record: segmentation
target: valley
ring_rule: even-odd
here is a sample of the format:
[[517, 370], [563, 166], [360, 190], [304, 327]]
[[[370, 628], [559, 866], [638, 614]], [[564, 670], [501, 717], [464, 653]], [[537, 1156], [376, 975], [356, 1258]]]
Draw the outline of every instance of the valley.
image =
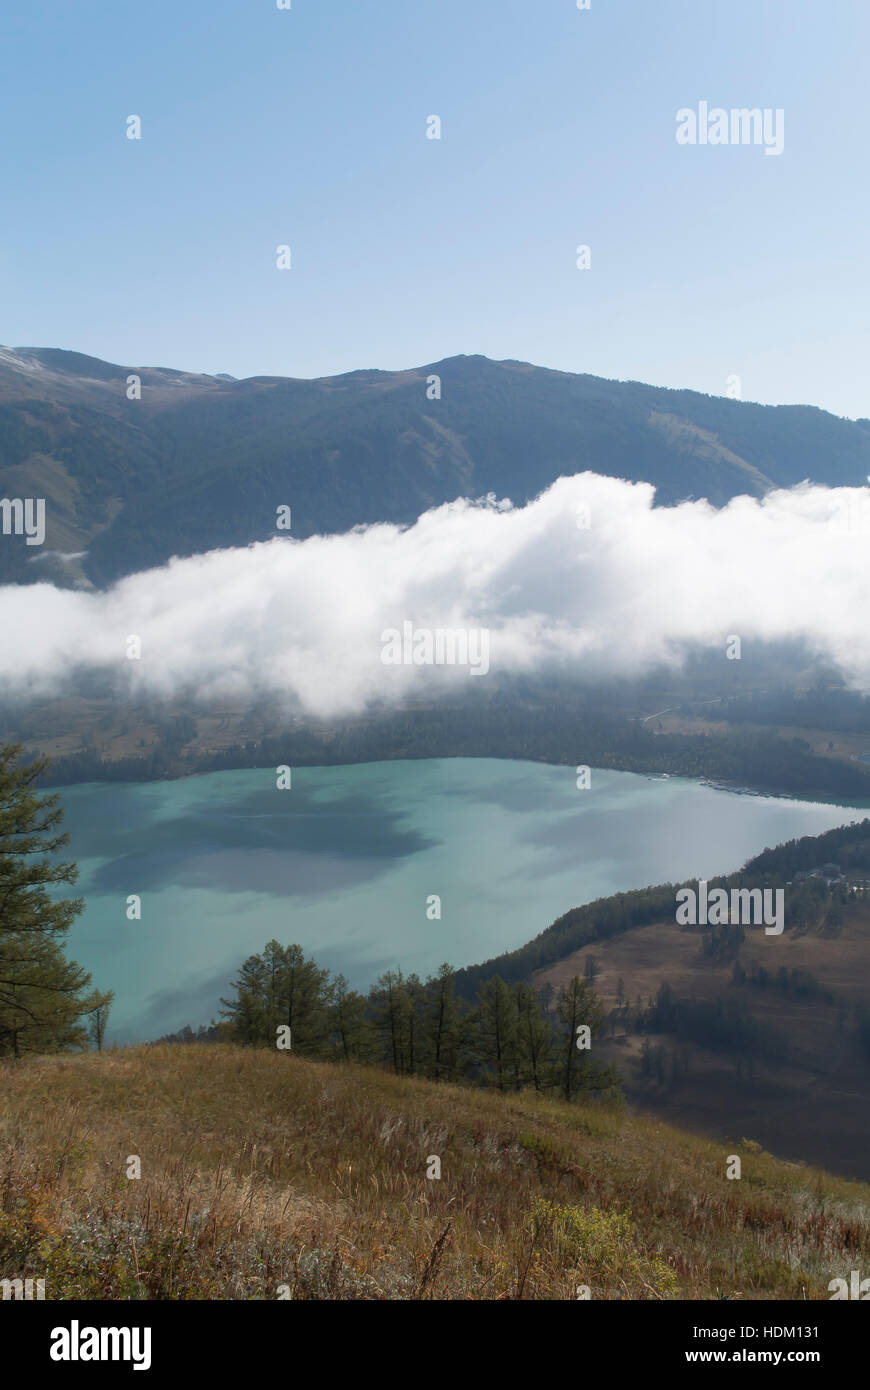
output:
[[[619, 1067], [631, 1102], [677, 1125], [734, 1144], [745, 1138], [786, 1159], [818, 1165], [854, 1178], [870, 1179], [870, 1143], [866, 1118], [870, 1104], [870, 1056], [860, 1022], [870, 1015], [870, 903], [864, 897], [836, 906], [836, 921], [795, 928], [774, 939], [758, 929], [748, 929], [738, 951], [711, 956], [702, 928], [683, 928], [670, 918], [583, 948], [533, 976], [535, 986], [557, 989], [574, 975], [593, 969], [596, 991], [608, 1009], [609, 1027], [601, 1058]], [[706, 1047], [701, 1033], [687, 1034], [682, 1020], [675, 1016], [670, 1031], [660, 1027], [667, 1017], [643, 1019], [643, 1011], [667, 989], [675, 1000], [745, 1011], [741, 1026], [748, 1043]], [[754, 1028], [758, 1041], [748, 1042]]]

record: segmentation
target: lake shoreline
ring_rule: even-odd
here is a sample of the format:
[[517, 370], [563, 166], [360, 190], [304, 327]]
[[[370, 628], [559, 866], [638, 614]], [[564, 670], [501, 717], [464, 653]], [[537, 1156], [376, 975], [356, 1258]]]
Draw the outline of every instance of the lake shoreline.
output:
[[[651, 781], [684, 780], [734, 795], [770, 798], [823, 805], [839, 805], [870, 810], [870, 791], [865, 801], [815, 790], [800, 791], [783, 789], [776, 786], [733, 781], [698, 774], [693, 776], [677, 769], [648, 771], [615, 763], [588, 764], [590, 771], [624, 772], [643, 777]], [[386, 767], [396, 763], [421, 763], [441, 761], [487, 761], [555, 767], [573, 767], [573, 761], [534, 757], [513, 757], [496, 754], [457, 753], [453, 754], [416, 754], [372, 759], [361, 758], [340, 762], [331, 761], [319, 762], [298, 761], [289, 766], [294, 770], [369, 766]], [[273, 766], [270, 762], [252, 762], [217, 768], [207, 766], [175, 770], [164, 775], [144, 775], [140, 777], [116, 778], [107, 776], [102, 778], [84, 777], [66, 781], [53, 781], [49, 775], [39, 785], [44, 792], [59, 792], [65, 787], [104, 786], [127, 787], [189, 781], [223, 772], [246, 771], [262, 771]]]
[[666, 881], [683, 882], [736, 870], [764, 846], [836, 827], [859, 817], [852, 807], [754, 795], [739, 800], [696, 779], [658, 777], [594, 768], [589, 788], [579, 788], [574, 767], [537, 761], [460, 758], [384, 761], [294, 769], [291, 787], [280, 789], [274, 769], [237, 769], [161, 782], [84, 784], [63, 790], [64, 822], [86, 909], [70, 930], [69, 951], [103, 987], [116, 990], [113, 1032], [120, 1042], [159, 1036], [198, 1018], [211, 1018], [234, 970], [269, 939], [296, 941], [327, 968], [344, 973], [356, 989], [394, 967], [431, 974], [446, 958], [459, 969], [524, 945], [551, 922], [580, 905]]

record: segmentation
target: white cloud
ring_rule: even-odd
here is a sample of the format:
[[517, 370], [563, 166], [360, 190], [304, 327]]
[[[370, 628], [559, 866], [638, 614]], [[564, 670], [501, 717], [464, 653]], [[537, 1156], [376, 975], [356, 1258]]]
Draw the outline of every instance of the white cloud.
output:
[[[11, 695], [60, 693], [75, 670], [101, 667], [134, 693], [220, 695], [274, 692], [306, 711], [332, 716], [353, 713], [380, 699], [394, 704], [425, 689], [473, 685], [467, 669], [383, 665], [381, 633], [408, 620], [417, 628], [485, 628], [491, 631], [490, 678], [558, 666], [590, 678], [642, 672], [662, 660], [677, 662], [691, 644], [724, 650], [727, 636], [767, 640], [802, 638], [819, 654], [836, 662], [856, 685], [870, 689], [868, 534], [870, 491], [805, 486], [756, 499], [741, 496], [719, 511], [702, 501], [653, 509], [653, 487], [587, 474], [561, 479], [527, 507], [456, 502], [428, 512], [409, 528], [379, 525], [336, 536], [276, 541], [184, 559], [125, 579], [103, 594], [64, 590], [43, 583], [0, 590], [0, 688]], [[141, 637], [142, 660], [126, 659], [126, 638]], [[589, 529], [577, 529], [583, 507], [589, 508]]]

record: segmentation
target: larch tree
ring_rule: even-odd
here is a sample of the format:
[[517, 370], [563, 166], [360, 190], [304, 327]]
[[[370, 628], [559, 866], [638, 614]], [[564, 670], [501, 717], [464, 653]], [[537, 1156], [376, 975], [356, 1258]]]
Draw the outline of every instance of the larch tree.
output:
[[605, 1020], [604, 1011], [588, 979], [581, 980], [576, 975], [563, 988], [559, 996], [558, 1013], [564, 1029], [562, 1046], [564, 1059], [562, 1088], [564, 1099], [569, 1101], [576, 1092], [604, 1089], [613, 1083], [610, 1069], [598, 1067], [591, 1061], [588, 1048], [583, 1045], [585, 1039], [580, 1034], [581, 1028], [588, 1028], [590, 1041], [595, 1039], [603, 1031]]
[[243, 962], [238, 972], [238, 978], [230, 983], [236, 993], [233, 999], [221, 999], [221, 1015], [228, 1022], [233, 1040], [248, 1045], [273, 1041], [276, 1035], [274, 1019], [277, 1015], [271, 983], [264, 961], [264, 956], [252, 955]]
[[455, 972], [449, 963], [445, 962], [440, 967], [437, 975], [428, 979], [426, 986], [428, 1001], [427, 1036], [428, 1043], [427, 1056], [429, 1073], [436, 1081], [454, 1075], [458, 1069], [459, 1045], [461, 1022], [455, 996]]
[[372, 1030], [366, 1018], [367, 1001], [364, 995], [350, 989], [344, 974], [337, 974], [332, 986], [332, 1004], [329, 1012], [334, 1053], [345, 1061], [368, 1059], [372, 1051], [371, 1034]]
[[479, 1005], [478, 1019], [481, 1054], [494, 1072], [497, 1088], [502, 1092], [505, 1088], [505, 1080], [516, 1060], [517, 1034], [517, 1006], [514, 994], [498, 974], [483, 982], [478, 994]]
[[379, 977], [369, 996], [369, 1002], [376, 1026], [380, 1034], [385, 1057], [391, 1062], [394, 1071], [398, 1074], [407, 1070], [407, 1029], [408, 999], [402, 970], [388, 970]]
[[76, 883], [77, 865], [56, 859], [70, 837], [59, 830], [63, 814], [58, 796], [37, 793], [36, 788], [49, 763], [44, 756], [23, 764], [20, 745], [4, 744], [0, 746], [0, 1054], [18, 1057], [26, 1053], [60, 1051], [88, 1045], [88, 1029], [82, 1019], [99, 1013], [102, 1022], [96, 1040], [101, 1047], [111, 993], [86, 992], [92, 978], [79, 964], [64, 957], [65, 939], [72, 923], [84, 908], [83, 900], [56, 896], [49, 891], [56, 885]]
[[542, 1090], [549, 1072], [552, 1049], [552, 1029], [548, 1020], [543, 1016], [539, 995], [533, 987], [522, 981], [514, 986], [517, 1011], [517, 1049], [522, 1080], [524, 1084], [531, 1082], [538, 1093]]

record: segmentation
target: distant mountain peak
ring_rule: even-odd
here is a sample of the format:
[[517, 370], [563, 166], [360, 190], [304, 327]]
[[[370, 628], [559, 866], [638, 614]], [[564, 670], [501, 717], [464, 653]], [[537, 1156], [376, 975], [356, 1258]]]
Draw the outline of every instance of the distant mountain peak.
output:
[[[320, 379], [195, 373], [166, 368], [125, 367], [61, 348], [0, 347], [0, 496], [46, 498], [46, 549], [76, 556], [83, 578], [99, 585], [178, 556], [243, 545], [275, 535], [275, 506], [292, 504], [294, 538], [348, 531], [357, 524], [413, 522], [421, 513], [456, 498], [495, 495], [522, 506], [562, 476], [588, 471], [654, 485], [658, 506], [702, 497], [719, 507], [737, 495], [762, 496], [773, 487], [792, 487], [807, 479], [818, 484], [864, 486], [870, 471], [870, 426], [805, 406], [773, 406], [547, 368], [468, 353], [403, 370], [363, 369]], [[46, 571], [13, 536], [0, 549], [0, 582], [31, 582]], [[129, 374], [137, 376], [140, 394], [128, 394]]]

